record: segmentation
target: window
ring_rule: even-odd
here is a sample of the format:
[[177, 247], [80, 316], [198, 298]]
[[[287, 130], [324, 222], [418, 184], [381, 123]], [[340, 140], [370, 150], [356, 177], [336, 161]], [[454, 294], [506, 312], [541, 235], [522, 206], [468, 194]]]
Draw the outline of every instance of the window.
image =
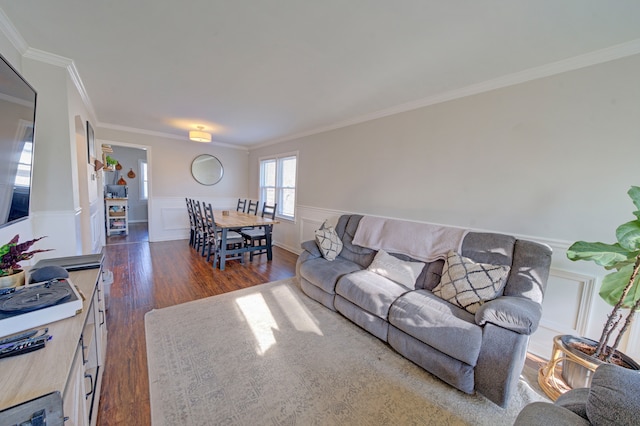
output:
[[280, 156], [260, 159], [260, 199], [270, 205], [277, 203], [277, 216], [293, 220], [295, 216], [296, 190], [297, 154], [288, 154]]
[[15, 186], [20, 187], [29, 187], [30, 183], [31, 175], [31, 170], [33, 147], [33, 143], [30, 141], [25, 141], [21, 152], [17, 168], [17, 172], [15, 180]]
[[147, 162], [143, 160], [139, 160], [140, 190], [140, 200], [148, 200], [148, 181]]

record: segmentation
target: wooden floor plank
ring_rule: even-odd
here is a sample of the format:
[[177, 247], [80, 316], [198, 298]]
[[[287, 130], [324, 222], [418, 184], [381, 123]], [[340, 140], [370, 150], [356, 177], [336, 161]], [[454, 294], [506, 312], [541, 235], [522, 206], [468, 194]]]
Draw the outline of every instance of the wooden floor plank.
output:
[[[268, 262], [265, 255], [256, 256], [252, 262], [246, 261], [244, 266], [236, 261], [228, 262], [225, 271], [215, 270], [185, 240], [150, 243], [146, 241], [138, 242], [111, 237], [113, 242], [108, 242], [105, 251], [105, 268], [113, 271], [114, 281], [110, 286], [107, 309], [108, 345], [101, 395], [98, 425], [150, 425], [150, 418], [148, 378], [144, 324], [144, 314], [152, 309], [162, 308], [272, 281], [288, 278], [295, 275], [296, 255], [274, 246], [273, 261]], [[143, 232], [135, 235], [147, 235]]]

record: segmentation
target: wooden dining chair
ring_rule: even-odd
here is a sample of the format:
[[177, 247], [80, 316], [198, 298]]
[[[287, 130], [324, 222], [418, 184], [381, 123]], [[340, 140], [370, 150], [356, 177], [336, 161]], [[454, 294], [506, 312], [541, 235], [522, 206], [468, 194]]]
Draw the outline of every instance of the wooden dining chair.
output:
[[203, 211], [201, 205], [200, 201], [196, 201], [191, 205], [193, 205], [195, 221], [196, 224], [194, 248], [200, 252], [203, 257], [205, 253], [206, 244], [208, 237], [208, 230], [206, 225]]
[[258, 200], [254, 201], [249, 199], [247, 207], [245, 212], [248, 214], [252, 214], [257, 215], [259, 205], [259, 201]]
[[239, 197], [237, 204], [236, 210], [240, 212], [245, 212], [247, 200], [245, 198], [244, 200], [240, 198]]
[[[267, 253], [268, 248], [266, 246], [268, 244], [266, 227], [262, 226], [240, 231], [241, 235], [244, 237], [246, 246], [265, 246], [262, 250], [250, 251], [250, 261], [253, 260], [254, 255], [263, 254]], [[272, 206], [265, 203], [263, 205], [261, 216], [268, 218], [275, 219], [277, 203]]]
[[189, 198], [185, 198], [187, 209], [190, 226], [190, 231], [189, 244], [191, 247], [195, 247], [196, 227], [197, 227], [193, 205], [193, 200]]
[[[207, 261], [208, 263], [213, 256], [213, 267], [216, 267], [221, 255], [221, 247], [222, 241], [221, 230], [217, 228], [211, 204], [204, 205], [205, 222], [207, 227], [207, 234], [208, 236], [206, 244], [207, 248]], [[242, 235], [234, 231], [228, 230], [226, 242], [228, 248], [241, 248], [245, 246], [245, 241]], [[244, 253], [236, 253], [238, 254], [226, 256], [226, 260], [232, 260], [237, 259], [244, 265]]]

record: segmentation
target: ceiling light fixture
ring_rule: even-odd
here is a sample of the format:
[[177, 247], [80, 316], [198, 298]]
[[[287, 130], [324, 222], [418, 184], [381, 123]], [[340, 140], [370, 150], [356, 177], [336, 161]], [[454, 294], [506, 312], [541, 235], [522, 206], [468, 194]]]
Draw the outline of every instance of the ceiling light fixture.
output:
[[197, 126], [198, 130], [193, 130], [189, 131], [189, 139], [193, 141], [200, 142], [211, 142], [212, 137], [210, 133], [204, 132], [204, 127], [202, 126]]

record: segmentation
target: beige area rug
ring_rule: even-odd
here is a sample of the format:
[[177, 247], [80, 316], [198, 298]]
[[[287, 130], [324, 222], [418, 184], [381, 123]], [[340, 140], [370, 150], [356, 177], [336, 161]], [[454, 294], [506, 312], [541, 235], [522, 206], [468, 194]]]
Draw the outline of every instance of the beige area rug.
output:
[[152, 421], [154, 425], [389, 425], [413, 424], [456, 425], [462, 424], [511, 425], [522, 407], [530, 402], [545, 399], [531, 388], [523, 377], [519, 383], [518, 391], [505, 410], [479, 395], [467, 395], [451, 387], [400, 356], [384, 343], [337, 314], [328, 310], [302, 293], [294, 279], [270, 283], [150, 312], [145, 315]]

